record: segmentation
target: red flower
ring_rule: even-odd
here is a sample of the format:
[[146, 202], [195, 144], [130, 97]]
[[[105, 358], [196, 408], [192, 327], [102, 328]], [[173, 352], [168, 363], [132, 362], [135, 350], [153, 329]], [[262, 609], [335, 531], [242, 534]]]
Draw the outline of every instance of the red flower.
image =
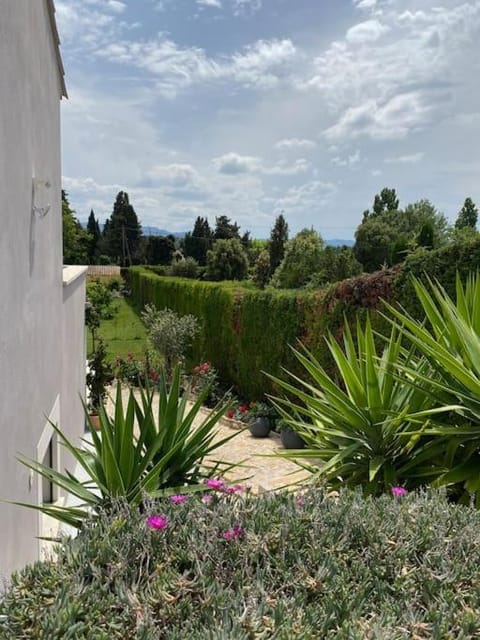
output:
[[234, 417], [235, 413], [233, 410], [231, 410], [227, 412], [226, 415], [227, 418], [232, 419]]
[[246, 405], [241, 405], [239, 408], [239, 412], [243, 414], [248, 412], [249, 411], [249, 407]]
[[205, 373], [206, 372], [210, 369], [210, 364], [208, 363], [204, 363], [202, 367], [202, 369]]
[[194, 373], [198, 373], [200, 372], [200, 368], [198, 365], [194, 367]]

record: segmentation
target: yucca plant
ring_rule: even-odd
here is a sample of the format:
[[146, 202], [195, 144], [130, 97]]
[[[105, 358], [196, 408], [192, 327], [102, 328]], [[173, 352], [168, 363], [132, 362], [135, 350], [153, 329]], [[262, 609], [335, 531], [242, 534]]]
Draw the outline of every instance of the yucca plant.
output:
[[417, 279], [412, 282], [427, 320], [421, 323], [404, 310], [387, 305], [390, 316], [386, 316], [392, 323], [428, 362], [435, 375], [427, 378], [423, 375], [417, 375], [417, 385], [429, 385], [438, 403], [453, 403], [457, 405], [449, 417], [450, 424], [432, 425], [427, 430], [430, 435], [444, 434], [448, 431], [450, 435], [448, 469], [437, 479], [435, 485], [461, 483], [468, 492], [477, 494], [480, 489], [480, 278], [478, 274], [469, 276], [464, 285], [457, 273], [456, 288], [456, 302], [451, 299], [442, 286], [429, 280], [427, 286]]
[[[417, 359], [413, 349], [407, 350], [402, 344], [402, 335], [395, 327], [378, 354], [370, 321], [367, 317], [364, 329], [357, 319], [356, 342], [347, 323], [345, 328], [343, 349], [331, 334], [326, 340], [337, 367], [340, 384], [333, 382], [314, 356], [306, 350], [293, 350], [309, 376], [307, 381], [289, 373], [289, 380], [272, 379], [288, 394], [272, 399], [283, 416], [307, 443], [304, 451], [285, 452], [280, 455], [296, 461], [332, 487], [361, 485], [367, 493], [378, 494], [397, 484], [412, 488], [426, 484], [445, 472], [445, 454], [446, 438], [429, 436], [422, 433], [428, 426], [428, 420], [438, 412], [448, 411], [449, 407], [437, 406], [427, 385], [419, 386], [413, 383], [416, 375], [428, 380], [431, 370], [427, 359]], [[404, 373], [399, 376], [398, 363], [403, 363]]]
[[217, 423], [227, 410], [229, 405], [218, 405], [198, 426], [194, 425], [207, 391], [200, 393], [193, 405], [188, 407], [188, 392], [182, 392], [180, 367], [174, 370], [171, 386], [167, 387], [165, 375], [160, 377], [158, 415], [154, 414], [153, 401], [157, 392], [153, 389], [142, 389], [140, 403], [131, 389], [125, 411], [123, 406], [121, 384], [117, 385], [114, 415], [110, 417], [102, 405], [99, 410], [100, 432], [91, 429], [92, 444], [84, 439], [81, 447], [75, 446], [56, 424], [52, 424], [61, 444], [70, 452], [87, 477], [88, 481], [82, 481], [67, 471], [63, 473], [23, 456], [17, 456], [20, 462], [80, 501], [78, 506], [37, 505], [16, 503], [42, 512], [76, 528], [80, 528], [87, 517], [108, 510], [114, 500], [122, 499], [135, 506], [141, 506], [146, 497], [157, 497], [178, 491], [196, 490], [203, 478], [226, 472], [233, 466], [226, 463], [205, 463], [205, 458], [237, 434], [215, 441]]

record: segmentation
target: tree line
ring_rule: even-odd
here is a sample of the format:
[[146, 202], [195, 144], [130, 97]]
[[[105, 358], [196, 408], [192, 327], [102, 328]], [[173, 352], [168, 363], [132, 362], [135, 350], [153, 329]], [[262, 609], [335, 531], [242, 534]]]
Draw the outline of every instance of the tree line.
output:
[[282, 213], [276, 217], [268, 240], [253, 240], [249, 231], [241, 232], [240, 226], [226, 215], [217, 216], [213, 227], [206, 217], [198, 216], [191, 230], [181, 240], [172, 236], [149, 236], [143, 234], [142, 226], [126, 192], [119, 192], [114, 203], [112, 213], [102, 228], [92, 209], [90, 213], [86, 229], [79, 223], [64, 191], [62, 197], [64, 262], [74, 264], [119, 264], [125, 266], [136, 264], [160, 265], [165, 267], [165, 273], [216, 280], [243, 280], [250, 277], [258, 287], [297, 288], [307, 286], [321, 286], [325, 284], [400, 263], [411, 251], [435, 249], [448, 243], [467, 240], [477, 233], [478, 209], [471, 198], [466, 198], [453, 226], [449, 225], [446, 218], [426, 199], [401, 207], [395, 188], [384, 188], [374, 199], [371, 209], [365, 210], [355, 233], [354, 247], [329, 247], [314, 229], [303, 229], [290, 240], [288, 223]]

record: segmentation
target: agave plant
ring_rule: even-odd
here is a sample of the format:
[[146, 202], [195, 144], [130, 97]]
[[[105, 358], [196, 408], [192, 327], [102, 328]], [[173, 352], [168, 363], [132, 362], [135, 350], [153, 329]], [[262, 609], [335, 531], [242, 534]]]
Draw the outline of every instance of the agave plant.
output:
[[418, 375], [417, 384], [430, 385], [438, 403], [456, 403], [449, 425], [432, 425], [427, 431], [432, 435], [449, 432], [450, 436], [448, 469], [436, 481], [437, 485], [445, 484], [462, 483], [468, 492], [477, 494], [480, 489], [480, 278], [478, 274], [469, 276], [464, 286], [457, 273], [456, 288], [456, 303], [451, 299], [441, 285], [428, 280], [428, 286], [415, 278], [414, 283], [415, 290], [426, 317], [426, 322], [420, 322], [405, 311], [386, 305], [393, 319], [392, 323], [416, 348], [428, 362], [435, 375], [428, 379], [423, 375]]
[[42, 512], [76, 528], [80, 528], [86, 518], [109, 509], [114, 499], [123, 499], [132, 505], [141, 506], [146, 497], [159, 497], [180, 490], [184, 492], [199, 489], [202, 479], [228, 471], [233, 466], [226, 463], [204, 463], [207, 457], [236, 434], [215, 441], [217, 423], [227, 410], [229, 405], [218, 406], [196, 427], [194, 422], [199, 413], [207, 389], [199, 395], [194, 404], [188, 407], [188, 392], [181, 393], [181, 369], [177, 366], [169, 389], [163, 374], [159, 382], [158, 412], [155, 416], [153, 402], [156, 392], [152, 389], [141, 389], [140, 403], [131, 389], [125, 411], [123, 406], [121, 384], [117, 385], [114, 415], [110, 417], [102, 405], [99, 410], [100, 432], [91, 429], [92, 444], [84, 439], [81, 447], [76, 447], [56, 425], [51, 424], [61, 443], [72, 455], [87, 477], [87, 481], [82, 481], [67, 471], [63, 473], [23, 456], [18, 457], [19, 461], [78, 500], [79, 506], [36, 505], [16, 503]]
[[[364, 330], [357, 319], [356, 344], [348, 324], [345, 329], [343, 350], [331, 334], [326, 342], [336, 364], [340, 382], [335, 384], [313, 355], [305, 349], [293, 351], [309, 375], [309, 382], [289, 373], [290, 381], [272, 378], [286, 392], [286, 396], [272, 399], [283, 416], [306, 442], [306, 450], [279, 454], [297, 462], [333, 487], [362, 485], [367, 493], [378, 494], [397, 484], [412, 488], [428, 483], [445, 472], [445, 451], [446, 437], [425, 435], [430, 419], [438, 412], [449, 411], [450, 407], [437, 405], [427, 385], [420, 386], [413, 383], [417, 374], [427, 381], [432, 373], [428, 360], [417, 358], [413, 349], [407, 350], [402, 345], [402, 334], [394, 327], [378, 355], [371, 324], [368, 317]], [[398, 363], [403, 363], [404, 373], [399, 376]], [[313, 457], [317, 464], [309, 462]]]

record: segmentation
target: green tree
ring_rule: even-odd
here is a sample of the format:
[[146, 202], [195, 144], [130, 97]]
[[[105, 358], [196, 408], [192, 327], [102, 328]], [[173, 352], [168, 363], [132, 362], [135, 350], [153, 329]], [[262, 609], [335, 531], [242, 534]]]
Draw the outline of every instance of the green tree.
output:
[[168, 236], [147, 236], [146, 240], [145, 255], [146, 263], [150, 265], [168, 265], [171, 263], [173, 254], [175, 250], [175, 238], [170, 235]]
[[289, 236], [288, 225], [283, 215], [279, 214], [276, 219], [270, 235], [269, 248], [271, 271], [273, 273], [283, 260], [285, 251], [285, 246], [288, 241]]
[[396, 189], [384, 188], [381, 193], [376, 195], [374, 199], [373, 210], [372, 216], [379, 216], [388, 211], [397, 211], [399, 207], [399, 199], [397, 198]]
[[63, 241], [63, 260], [65, 264], [87, 264], [89, 260], [89, 247], [91, 240], [90, 236], [82, 227], [75, 215], [75, 211], [72, 210], [66, 192], [62, 189], [62, 219]]
[[467, 197], [464, 202], [464, 204], [458, 215], [457, 219], [455, 223], [455, 228], [460, 229], [468, 227], [475, 229], [477, 224], [478, 216], [478, 210], [475, 204], [471, 198]]
[[216, 217], [216, 224], [213, 236], [214, 240], [225, 239], [240, 239], [239, 232], [240, 227], [236, 222], [232, 223], [230, 219], [225, 215], [221, 215], [223, 216]]
[[135, 211], [133, 207], [130, 203], [128, 193], [121, 191], [117, 196], [114, 204], [113, 211], [104, 230], [104, 240], [105, 252], [118, 263], [125, 265], [139, 262], [141, 258], [141, 246], [142, 228]]
[[278, 288], [298, 288], [306, 285], [311, 279], [314, 274], [321, 271], [322, 263], [322, 252], [324, 245], [323, 241], [319, 234], [312, 229], [303, 229], [291, 240], [286, 245], [284, 258], [274, 273], [272, 280], [272, 285]]
[[93, 209], [91, 209], [87, 224], [87, 231], [90, 235], [89, 252], [89, 263], [93, 264], [98, 254], [97, 250], [99, 241], [101, 237], [101, 233], [99, 223], [95, 216]]
[[267, 285], [270, 278], [271, 268], [269, 251], [263, 250], [259, 255], [255, 263], [253, 276], [253, 280], [256, 286], [262, 289]]
[[212, 280], [241, 280], [245, 279], [248, 273], [248, 258], [245, 249], [238, 238], [232, 238], [230, 239], [221, 239], [214, 242], [212, 249], [208, 251], [206, 277]]
[[323, 250], [321, 254], [319, 277], [315, 278], [316, 282], [319, 284], [333, 283], [361, 274], [362, 270], [362, 266], [355, 257], [352, 248], [347, 246], [337, 247], [326, 246]]
[[211, 249], [213, 241], [213, 233], [210, 227], [207, 219], [199, 216], [196, 220], [194, 226], [193, 231], [186, 234], [183, 243], [185, 255], [194, 258], [200, 265], [204, 266], [206, 263], [207, 253], [209, 249]]
[[390, 265], [392, 260], [392, 250], [397, 234], [394, 228], [380, 218], [370, 217], [356, 229], [354, 252], [356, 258], [363, 266], [366, 271], [374, 271], [381, 268], [385, 264]]

